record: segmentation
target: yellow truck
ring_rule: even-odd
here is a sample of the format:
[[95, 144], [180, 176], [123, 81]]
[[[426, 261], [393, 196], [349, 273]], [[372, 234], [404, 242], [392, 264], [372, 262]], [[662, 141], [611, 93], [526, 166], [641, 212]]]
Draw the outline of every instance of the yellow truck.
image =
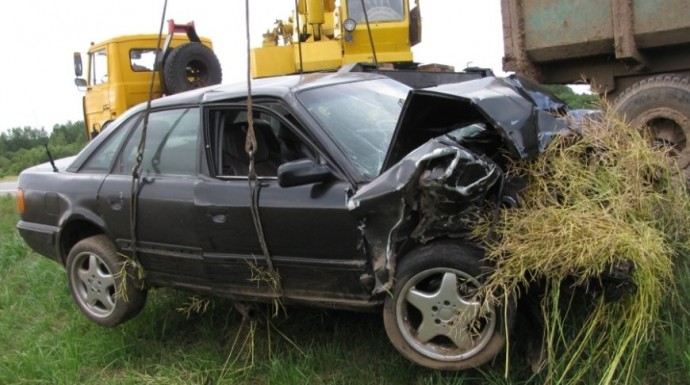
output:
[[83, 99], [83, 110], [87, 138], [91, 139], [113, 120], [135, 105], [148, 100], [153, 79], [153, 98], [176, 93], [199, 87], [216, 84], [222, 82], [222, 73], [220, 64], [212, 49], [212, 40], [197, 35], [193, 22], [185, 24], [175, 24], [173, 20], [168, 20], [168, 33], [163, 42], [157, 34], [140, 34], [115, 37], [96, 44], [92, 43], [88, 51], [88, 66], [84, 72], [80, 53], [74, 53], [75, 85], [85, 91]]

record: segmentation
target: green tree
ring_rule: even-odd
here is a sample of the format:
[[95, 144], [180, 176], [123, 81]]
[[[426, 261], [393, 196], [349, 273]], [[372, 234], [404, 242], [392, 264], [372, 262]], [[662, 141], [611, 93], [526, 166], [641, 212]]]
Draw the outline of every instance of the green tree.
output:
[[569, 87], [565, 85], [547, 85], [545, 87], [566, 103], [570, 108], [577, 109], [589, 109], [598, 108], [600, 105], [600, 98], [595, 94], [577, 94]]
[[67, 123], [54, 125], [53, 130], [49, 136], [43, 128], [39, 129], [28, 127], [15, 127], [6, 132], [0, 133], [0, 176], [11, 175], [16, 175], [26, 168], [48, 161], [45, 145], [47, 144], [54, 158], [61, 158], [77, 154], [85, 144], [84, 131], [84, 123], [80, 121], [74, 122], [68, 121]]
[[3, 153], [17, 151], [21, 149], [28, 149], [46, 142], [48, 135], [43, 128], [37, 129], [28, 126], [22, 127], [16, 127], [12, 128], [7, 132], [0, 133], [0, 142], [4, 143], [0, 148]]

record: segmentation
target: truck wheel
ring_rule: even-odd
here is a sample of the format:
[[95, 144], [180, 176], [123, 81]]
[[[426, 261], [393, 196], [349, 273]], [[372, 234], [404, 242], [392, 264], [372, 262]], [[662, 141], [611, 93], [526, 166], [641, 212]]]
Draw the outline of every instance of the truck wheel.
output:
[[72, 296], [82, 312], [91, 320], [99, 325], [111, 327], [119, 324], [135, 316], [144, 306], [148, 291], [140, 289], [141, 285], [134, 271], [121, 274], [121, 269], [125, 260], [117, 251], [112, 242], [104, 235], [97, 235], [81, 240], [71, 249], [66, 262], [68, 282]]
[[221, 83], [222, 79], [222, 73], [220, 64], [214, 52], [209, 48], [201, 43], [191, 42], [179, 46], [173, 49], [167, 58], [163, 70], [163, 74], [166, 92], [168, 94], [174, 94], [193, 89]]
[[654, 142], [668, 147], [677, 160], [679, 167], [685, 171], [687, 176], [690, 177], [690, 145], [686, 142], [690, 136], [690, 77], [682, 75], [661, 75], [645, 79], [631, 86], [614, 100], [614, 112], [631, 122], [644, 125], [649, 127]]
[[447, 243], [423, 247], [408, 254], [399, 265], [392, 294], [387, 296], [384, 303], [384, 325], [390, 341], [401, 354], [416, 364], [438, 370], [462, 370], [482, 365], [494, 358], [505, 346], [505, 330], [504, 315], [512, 320], [513, 308], [506, 312], [499, 307], [482, 302], [475, 296], [481, 285], [480, 279], [482, 251], [476, 248], [465, 245]]

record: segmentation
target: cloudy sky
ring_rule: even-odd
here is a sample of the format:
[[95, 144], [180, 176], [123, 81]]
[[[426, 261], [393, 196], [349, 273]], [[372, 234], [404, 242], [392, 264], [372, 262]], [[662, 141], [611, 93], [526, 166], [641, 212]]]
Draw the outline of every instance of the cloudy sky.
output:
[[[0, 31], [5, 38], [0, 65], [3, 83], [0, 87], [0, 130], [28, 126], [51, 130], [53, 125], [82, 119], [81, 102], [82, 93], [75, 88], [72, 57], [75, 51], [85, 52], [91, 42], [97, 42], [119, 35], [141, 33], [157, 33], [165, 0], [119, 0], [115, 1], [95, 0], [24, 0], [0, 2], [0, 15], [4, 15]], [[420, 0], [423, 23], [423, 42], [413, 49], [415, 61], [423, 63], [439, 63], [453, 65], [459, 70], [468, 65], [488, 67], [501, 74], [501, 59], [503, 54], [500, 0]], [[198, 33], [211, 38], [223, 69], [224, 82], [242, 81], [246, 76], [245, 0], [168, 0], [166, 19], [173, 19], [180, 24], [194, 20]], [[250, 0], [250, 31], [252, 48], [260, 45], [262, 33], [271, 27], [276, 19], [287, 19], [295, 0]]]

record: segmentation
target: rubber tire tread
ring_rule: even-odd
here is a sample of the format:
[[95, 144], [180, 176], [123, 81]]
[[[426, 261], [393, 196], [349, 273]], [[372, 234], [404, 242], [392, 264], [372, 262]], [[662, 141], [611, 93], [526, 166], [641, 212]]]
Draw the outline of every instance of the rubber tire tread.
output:
[[[82, 312], [92, 321], [102, 326], [111, 327], [118, 325], [136, 316], [144, 307], [147, 297], [147, 291], [136, 277], [136, 272], [129, 271], [124, 282], [122, 277], [117, 274], [125, 260], [117, 251], [114, 245], [107, 236], [101, 234], [86, 238], [80, 241], [71, 249], [66, 261], [67, 276], [71, 295]], [[128, 299], [120, 298], [116, 299], [114, 311], [108, 317], [95, 317], [85, 310], [76, 290], [75, 284], [78, 277], [71, 277], [72, 266], [77, 256], [83, 252], [89, 252], [98, 255], [105, 263], [114, 276], [116, 288], [124, 283]]]
[[214, 52], [208, 47], [201, 43], [191, 42], [176, 47], [170, 53], [166, 59], [163, 70], [163, 77], [165, 88], [167, 94], [174, 94], [190, 90], [196, 88], [188, 82], [187, 77], [186, 68], [188, 64], [194, 61], [201, 62], [206, 67], [205, 71], [200, 80], [200, 87], [220, 84], [222, 80], [222, 71], [220, 63]]
[[440, 267], [445, 267], [457, 269], [478, 277], [487, 271], [482, 264], [483, 251], [476, 247], [455, 242], [448, 242], [429, 245], [413, 250], [403, 258], [398, 267], [395, 283], [391, 295], [387, 295], [384, 302], [383, 316], [385, 329], [391, 343], [404, 357], [419, 365], [436, 370], [458, 371], [480, 366], [492, 360], [504, 348], [506, 339], [506, 324], [503, 317], [507, 313], [508, 321], [508, 329], [513, 325], [515, 310], [512, 304], [506, 313], [502, 307], [497, 307], [495, 311], [498, 317], [495, 331], [489, 342], [482, 351], [465, 360], [449, 362], [436, 360], [422, 355], [406, 342], [398, 327], [395, 312], [397, 298], [406, 282], [415, 275], [423, 270]]
[[681, 74], [663, 74], [644, 79], [632, 85], [615, 98], [613, 105], [613, 112], [617, 115], [623, 117], [628, 121], [634, 122], [638, 117], [647, 111], [657, 108], [670, 108], [686, 118], [685, 124], [679, 124], [683, 129], [686, 140], [686, 147], [682, 154], [683, 159], [680, 165], [690, 178], [690, 76]]

